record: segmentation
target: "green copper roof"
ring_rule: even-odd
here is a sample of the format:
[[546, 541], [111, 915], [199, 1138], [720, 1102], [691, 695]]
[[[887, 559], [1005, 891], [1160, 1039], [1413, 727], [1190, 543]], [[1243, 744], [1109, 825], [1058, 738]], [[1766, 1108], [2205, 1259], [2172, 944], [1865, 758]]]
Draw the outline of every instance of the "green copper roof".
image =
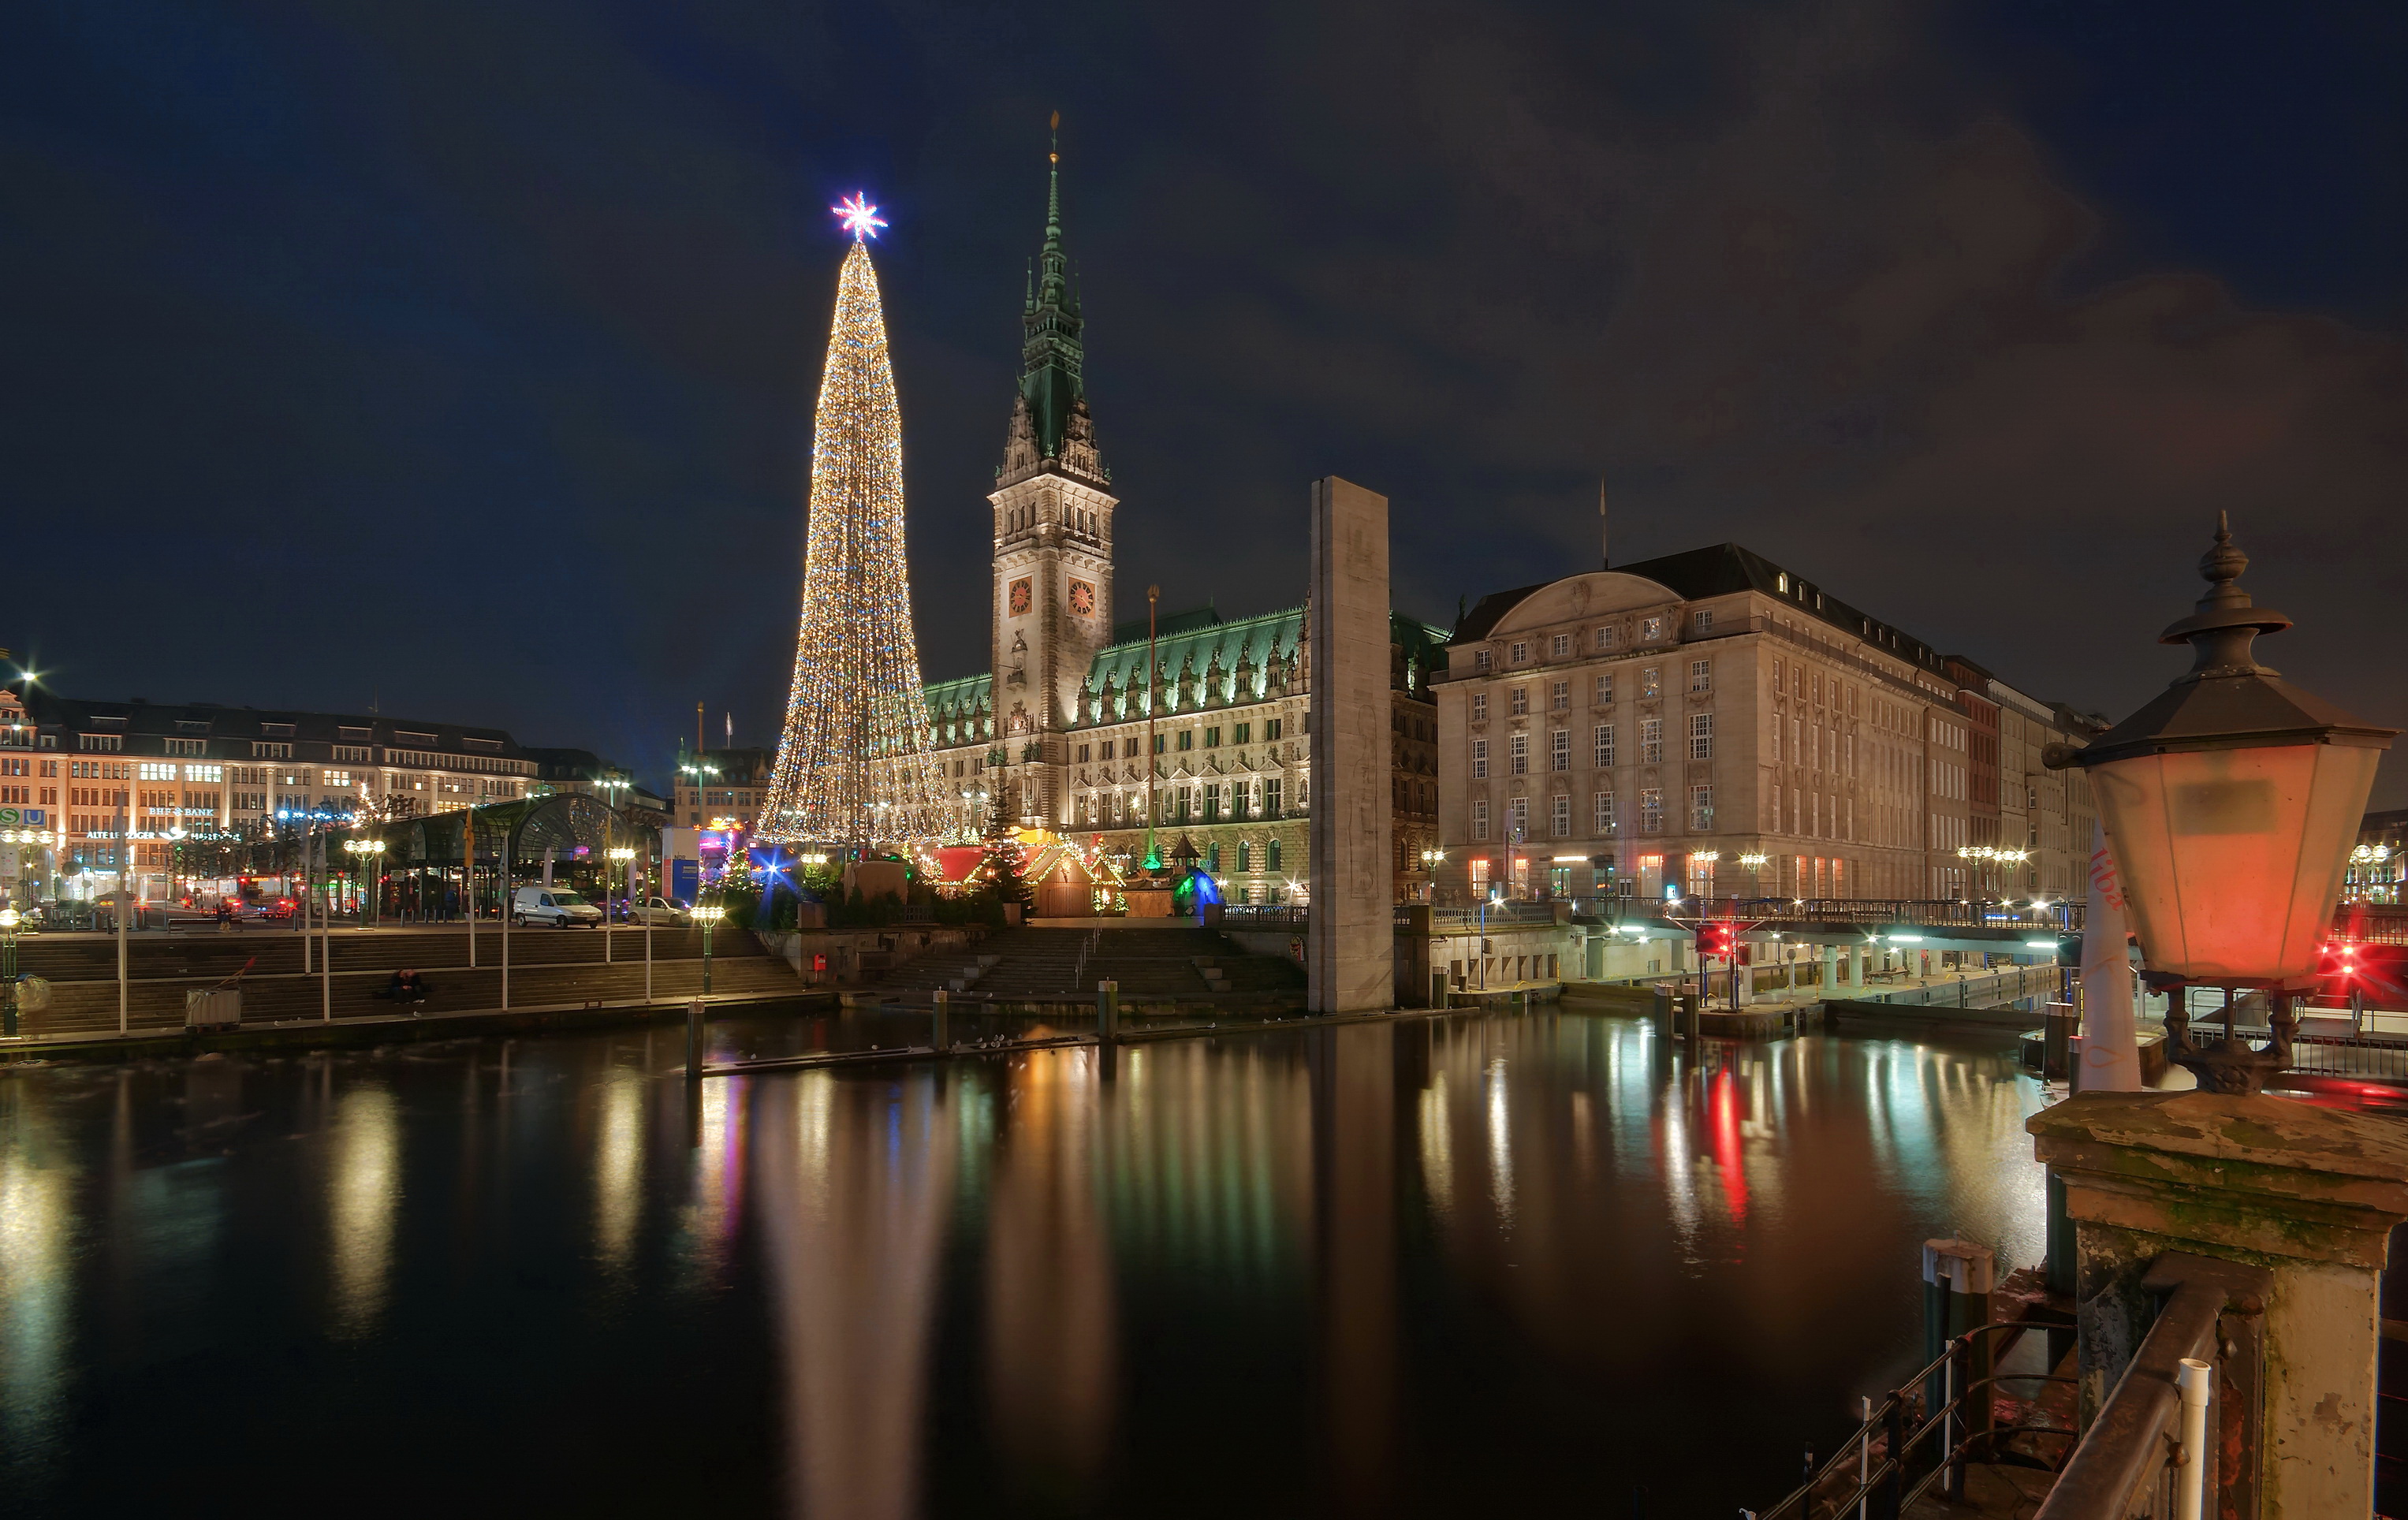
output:
[[1029, 409], [1040, 455], [1048, 459], [1059, 458], [1074, 407], [1082, 396], [1082, 322], [1077, 298], [1068, 282], [1060, 216], [1058, 151], [1050, 168], [1047, 222], [1034, 286], [1026, 299], [1024, 313], [1024, 371], [1020, 388]]

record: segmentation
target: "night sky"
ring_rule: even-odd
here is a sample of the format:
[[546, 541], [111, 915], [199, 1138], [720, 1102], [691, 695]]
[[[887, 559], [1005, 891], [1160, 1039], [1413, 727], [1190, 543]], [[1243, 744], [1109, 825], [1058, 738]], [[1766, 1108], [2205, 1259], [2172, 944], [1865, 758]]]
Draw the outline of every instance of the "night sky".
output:
[[[1338, 472], [1391, 496], [1399, 608], [1447, 624], [1461, 599], [1595, 565], [1597, 479], [1609, 479], [1621, 561], [1733, 538], [2037, 695], [2123, 717], [2187, 661], [2152, 641], [2200, 594], [2193, 566], [2223, 508], [2256, 563], [2244, 584], [2303, 625], [2259, 647], [2269, 664], [2369, 719], [2408, 727], [2399, 599], [2408, 561], [2408, 7], [2166, 3], [1006, 6], [587, 3], [154, 4], [45, 0], [14, 7], [0, 65], [0, 443], [9, 568], [0, 638], [71, 695], [365, 710], [508, 726], [525, 743], [590, 745], [660, 782], [701, 699], [712, 742], [773, 743], [793, 648], [810, 415], [843, 241], [826, 207], [860, 188], [893, 224], [877, 249], [903, 403], [917, 625], [931, 679], [984, 668], [986, 503], [1016, 376], [1023, 272], [1041, 236], [1046, 113], [1061, 110], [1068, 239], [1086, 297], [1089, 400], [1117, 490], [1122, 610], [1158, 580], [1167, 604], [1250, 612], [1302, 600], [1309, 480]], [[2408, 764], [2392, 759], [2375, 804], [2408, 806]]]

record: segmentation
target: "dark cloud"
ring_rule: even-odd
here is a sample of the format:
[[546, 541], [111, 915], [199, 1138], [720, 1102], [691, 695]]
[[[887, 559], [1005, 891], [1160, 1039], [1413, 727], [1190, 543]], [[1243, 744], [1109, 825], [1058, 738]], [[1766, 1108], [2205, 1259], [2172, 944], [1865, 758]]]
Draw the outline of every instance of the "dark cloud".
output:
[[700, 698], [766, 739], [790, 659], [803, 457], [838, 245], [823, 207], [867, 185], [896, 224], [880, 253], [907, 417], [919, 624], [934, 674], [984, 660], [984, 504], [1017, 358], [1016, 299], [1041, 216], [1041, 120], [1064, 109], [1068, 215], [1090, 317], [1091, 399], [1123, 496], [1123, 581], [1242, 610], [1300, 596], [1306, 480], [1337, 471], [1394, 497], [1400, 601], [1426, 616], [1594, 556], [1596, 478], [1612, 480], [1617, 558], [1736, 538], [2039, 694], [2121, 714], [2179, 664], [2149, 641], [2196, 595], [2189, 567], [2222, 509], [2258, 559], [2252, 587], [2303, 624], [2265, 651], [2286, 672], [2372, 718], [2408, 727], [2388, 599], [2403, 567], [2402, 140], [2396, 23], [2188, 17], [2163, 55], [2057, 7], [1908, 5], [1115, 8], [326, 6], [233, 12], [95, 4], [47, 8], [0, 68], [0, 316], [14, 336], [1, 426], [21, 562], [40, 563], [7, 631], [90, 693], [397, 707], [508, 724], [531, 740], [594, 743], [656, 767]]

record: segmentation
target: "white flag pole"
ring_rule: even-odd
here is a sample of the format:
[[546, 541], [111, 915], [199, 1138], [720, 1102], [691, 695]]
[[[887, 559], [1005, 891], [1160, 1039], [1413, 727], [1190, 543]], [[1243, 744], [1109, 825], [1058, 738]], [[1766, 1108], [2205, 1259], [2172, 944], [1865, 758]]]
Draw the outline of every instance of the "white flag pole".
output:
[[2137, 1091], [2144, 1088], [2138, 1054], [2135, 1017], [2135, 983], [2128, 956], [2127, 917], [2119, 876], [2100, 827], [2095, 825], [2080, 974], [2083, 1010], [2083, 1054], [2076, 1085], [2079, 1091]]

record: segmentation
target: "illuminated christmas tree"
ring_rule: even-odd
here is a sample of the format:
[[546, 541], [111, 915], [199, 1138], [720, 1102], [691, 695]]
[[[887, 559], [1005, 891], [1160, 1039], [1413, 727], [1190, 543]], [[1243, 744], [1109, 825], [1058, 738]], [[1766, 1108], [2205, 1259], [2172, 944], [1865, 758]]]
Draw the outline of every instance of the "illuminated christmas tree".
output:
[[934, 833], [939, 824], [907, 567], [899, 417], [880, 296], [867, 242], [883, 223], [858, 195], [836, 208], [854, 239], [842, 265], [816, 417], [801, 613], [789, 704], [773, 777], [753, 837], [760, 842], [811, 841], [844, 845], [914, 839]]

